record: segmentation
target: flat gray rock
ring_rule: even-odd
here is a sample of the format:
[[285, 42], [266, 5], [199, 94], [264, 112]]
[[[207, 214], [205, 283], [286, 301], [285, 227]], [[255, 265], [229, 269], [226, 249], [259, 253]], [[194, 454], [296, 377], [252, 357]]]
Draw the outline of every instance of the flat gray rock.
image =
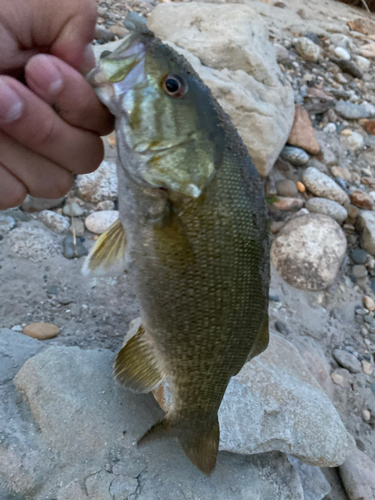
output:
[[[0, 487], [1, 499], [32, 500], [118, 500], [127, 498], [141, 500], [186, 500], [187, 496], [192, 500], [262, 500], [270, 498], [281, 500], [303, 500], [303, 490], [299, 476], [284, 454], [277, 452], [249, 456], [220, 452], [216, 471], [208, 479], [190, 463], [177, 443], [170, 439], [137, 449], [136, 441], [162, 414], [151, 395], [136, 395], [119, 387], [113, 379], [112, 368], [115, 353], [105, 350], [84, 351], [76, 347], [53, 347], [28, 360], [14, 379], [18, 393], [11, 382], [13, 392], [8, 394], [6, 401], [0, 398]], [[38, 346], [39, 342], [26, 338], [25, 341]]]

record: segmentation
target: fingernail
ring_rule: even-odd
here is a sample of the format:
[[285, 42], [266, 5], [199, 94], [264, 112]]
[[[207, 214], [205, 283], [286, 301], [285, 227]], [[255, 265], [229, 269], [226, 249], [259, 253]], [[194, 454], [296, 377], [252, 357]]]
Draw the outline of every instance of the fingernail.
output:
[[23, 108], [23, 102], [17, 94], [6, 82], [6, 81], [0, 78], [0, 123], [10, 123], [15, 121], [21, 116]]
[[26, 69], [27, 73], [27, 79], [31, 81], [35, 86], [51, 95], [57, 94], [63, 88], [63, 78], [61, 73], [56, 64], [50, 56], [41, 54], [33, 57], [29, 62]]

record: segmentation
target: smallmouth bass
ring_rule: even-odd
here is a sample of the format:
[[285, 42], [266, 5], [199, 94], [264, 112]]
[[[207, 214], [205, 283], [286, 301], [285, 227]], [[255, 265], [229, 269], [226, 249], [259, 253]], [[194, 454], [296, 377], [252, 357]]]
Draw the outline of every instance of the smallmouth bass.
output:
[[105, 54], [88, 78], [101, 100], [115, 116], [118, 153], [119, 203], [120, 219], [101, 236], [87, 258], [84, 268], [86, 274], [110, 273], [126, 266], [135, 285], [142, 321], [134, 336], [127, 338], [115, 361], [114, 374], [127, 389], [146, 394], [157, 387], [167, 375], [173, 390], [173, 403], [169, 412], [138, 441], [142, 444], [168, 435], [177, 438], [189, 459], [204, 473], [209, 474], [215, 467], [219, 444], [218, 411], [230, 378], [238, 373], [246, 361], [261, 353], [268, 345], [269, 244], [266, 210], [261, 180], [235, 128], [188, 62], [174, 50], [155, 37], [140, 17], [131, 12], [124, 23], [131, 33], [113, 53]]

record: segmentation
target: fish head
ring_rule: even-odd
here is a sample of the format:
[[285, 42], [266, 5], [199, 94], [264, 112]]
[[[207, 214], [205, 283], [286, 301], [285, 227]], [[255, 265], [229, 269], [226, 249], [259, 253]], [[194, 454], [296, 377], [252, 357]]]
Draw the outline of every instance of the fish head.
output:
[[[106, 54], [101, 58], [97, 67], [88, 75], [88, 79], [95, 89], [100, 99], [116, 117], [116, 130], [120, 162], [131, 178], [140, 185], [149, 188], [162, 188], [175, 193], [197, 199], [215, 173], [215, 161], [217, 121], [213, 108], [210, 104], [213, 100], [209, 91], [186, 60], [173, 49], [154, 36], [141, 17], [132, 13], [126, 18], [125, 25], [130, 30], [130, 34], [114, 52]], [[137, 161], [127, 161], [130, 155], [136, 156]]]

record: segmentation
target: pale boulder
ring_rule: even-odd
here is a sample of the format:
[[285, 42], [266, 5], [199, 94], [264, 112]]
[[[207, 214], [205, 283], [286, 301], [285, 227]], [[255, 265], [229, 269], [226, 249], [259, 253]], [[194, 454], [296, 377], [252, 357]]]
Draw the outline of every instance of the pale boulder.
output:
[[[343, 462], [352, 449], [353, 441], [345, 429], [335, 408], [305, 365], [296, 348], [287, 341], [271, 333], [269, 347], [265, 352], [245, 365], [239, 373], [231, 379], [219, 411], [220, 435], [220, 449], [242, 454], [262, 453], [272, 450], [279, 450], [290, 454], [311, 465], [324, 466], [336, 466]], [[173, 399], [170, 385], [165, 381], [153, 392], [156, 399], [163, 409], [167, 410]]]
[[294, 113], [294, 101], [292, 89], [281, 72], [276, 60], [276, 53], [268, 39], [268, 31], [261, 17], [253, 10], [247, 6], [239, 4], [218, 4], [190, 3], [161, 3], [153, 10], [148, 21], [148, 26], [157, 36], [166, 41], [187, 58], [197, 72], [210, 89], [224, 110], [230, 117], [247, 147], [259, 172], [263, 175], [268, 174], [287, 140], [293, 123]]
[[316, 214], [311, 214], [293, 219], [286, 224], [278, 234], [271, 246], [271, 261], [283, 279], [294, 287], [313, 291], [322, 290], [330, 286], [335, 279], [346, 252], [347, 244], [345, 235], [336, 221], [326, 215]]

